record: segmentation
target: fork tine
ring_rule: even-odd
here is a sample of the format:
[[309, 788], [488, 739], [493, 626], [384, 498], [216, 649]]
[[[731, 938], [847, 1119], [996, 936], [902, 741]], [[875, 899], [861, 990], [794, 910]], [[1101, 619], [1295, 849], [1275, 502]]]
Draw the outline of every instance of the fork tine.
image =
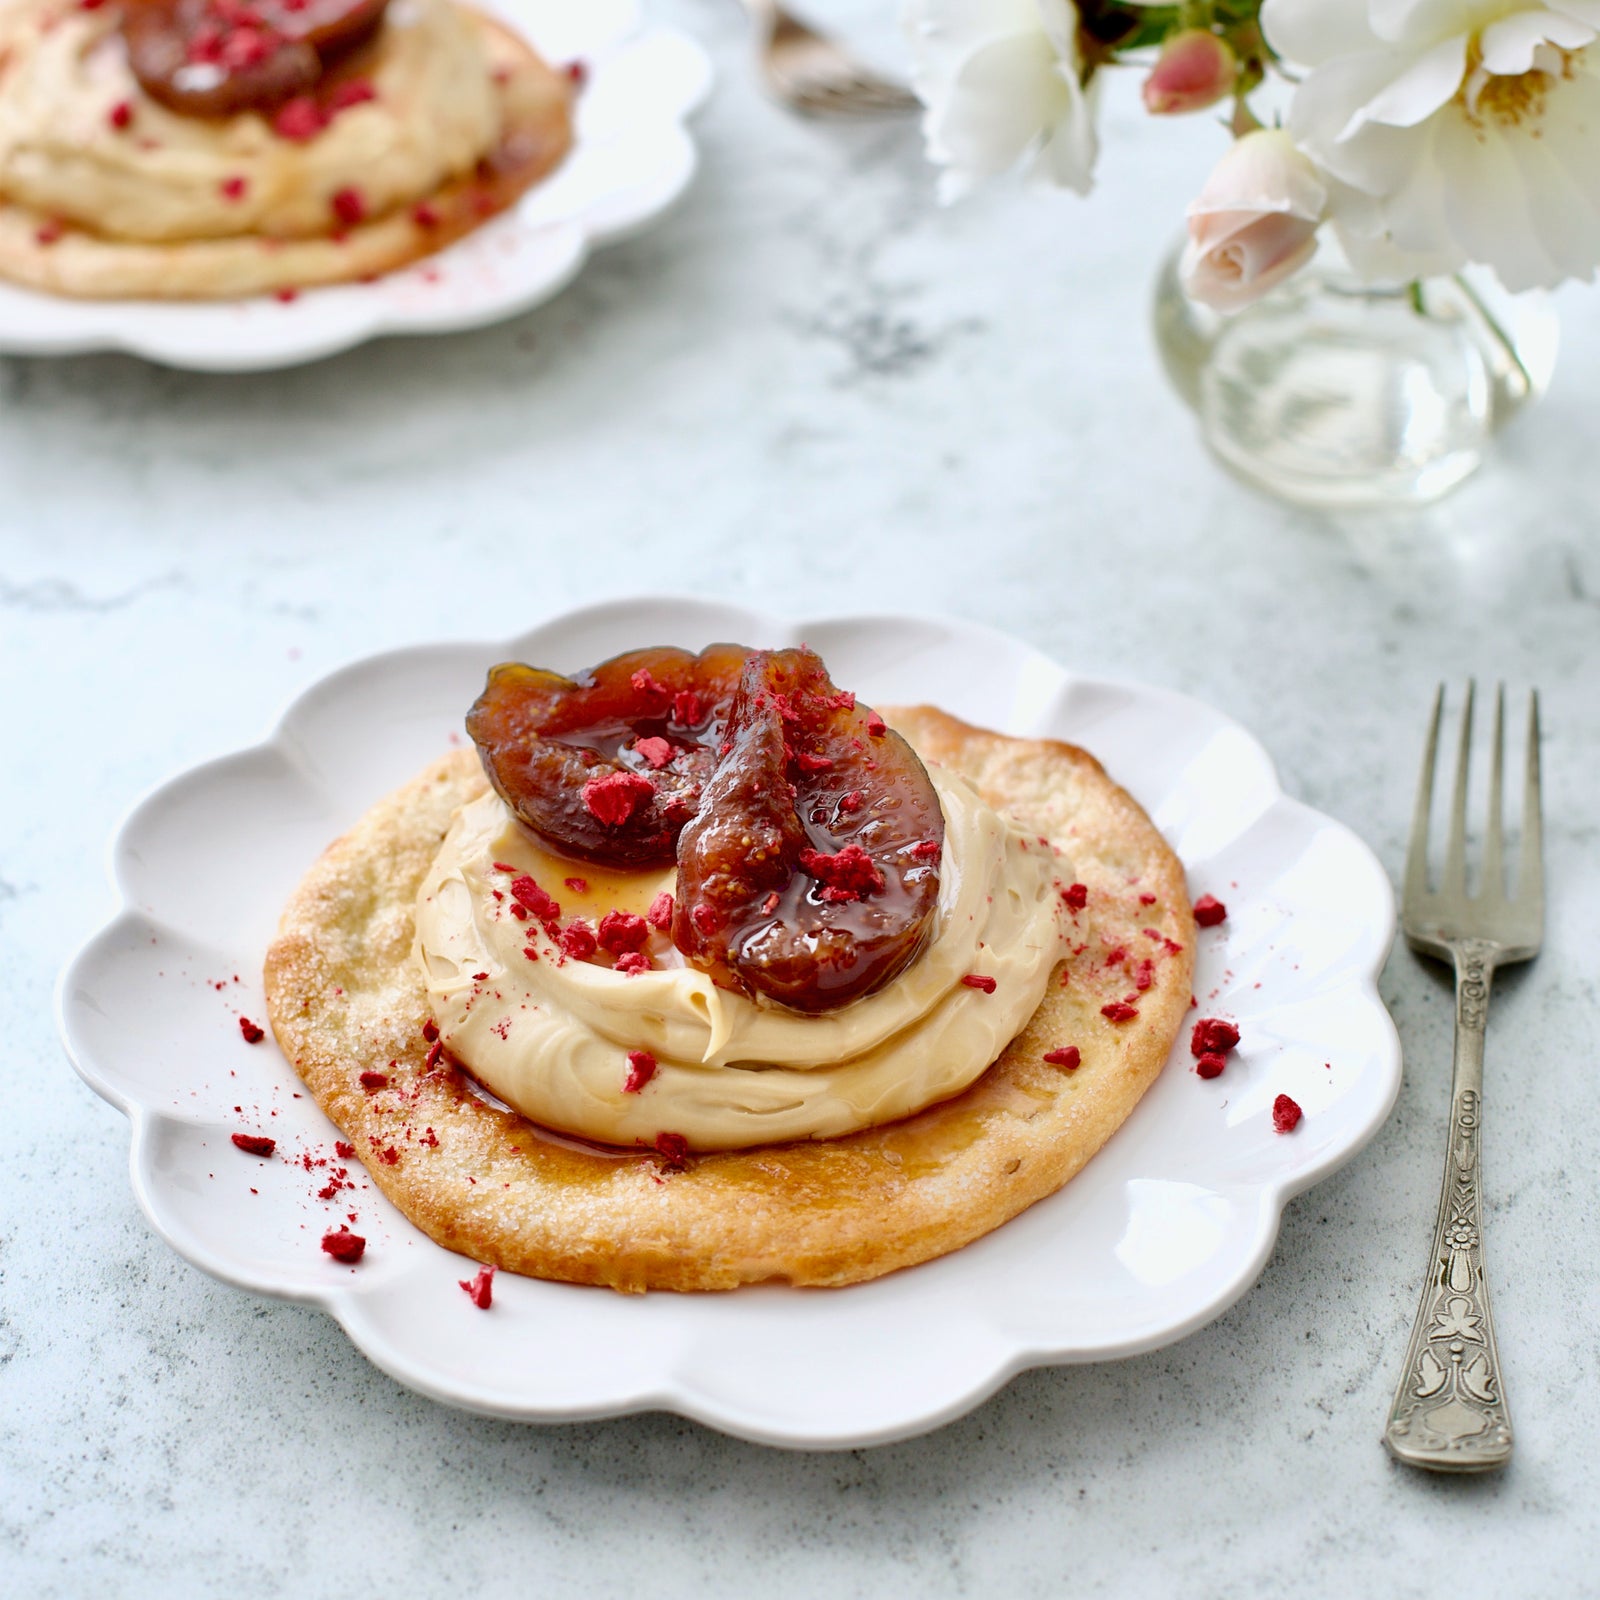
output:
[[1530, 693], [1528, 723], [1526, 766], [1517, 892], [1518, 902], [1538, 900], [1542, 906], [1542, 834], [1539, 701], [1536, 689]]
[[1428, 851], [1431, 803], [1444, 698], [1444, 687], [1442, 683], [1437, 688], [1420, 772], [1408, 847], [1403, 894], [1404, 901], [1409, 907], [1418, 904], [1428, 891]]
[[1463, 711], [1457, 757], [1455, 781], [1450, 810], [1450, 830], [1447, 842], [1444, 869], [1440, 884], [1441, 892], [1452, 895], [1465, 897], [1465, 850], [1467, 787], [1475, 694], [1475, 682], [1469, 678]]
[[1503, 864], [1503, 761], [1504, 683], [1499, 683], [1496, 689], [1492, 736], [1489, 805], [1485, 839], [1483, 870], [1480, 894], [1490, 901], [1503, 902], [1505, 895]]

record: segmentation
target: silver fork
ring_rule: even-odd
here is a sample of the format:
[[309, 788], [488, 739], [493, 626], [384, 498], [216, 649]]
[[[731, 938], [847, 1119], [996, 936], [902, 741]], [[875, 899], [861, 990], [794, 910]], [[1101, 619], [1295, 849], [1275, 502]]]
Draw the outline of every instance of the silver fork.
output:
[[1428, 1274], [1384, 1438], [1388, 1450], [1402, 1462], [1439, 1471], [1469, 1472], [1500, 1468], [1511, 1458], [1512, 1437], [1483, 1264], [1480, 1144], [1484, 1041], [1491, 982], [1496, 967], [1534, 958], [1542, 943], [1543, 905], [1538, 694], [1530, 695], [1520, 851], [1514, 892], [1505, 885], [1502, 811], [1504, 686], [1496, 694], [1481, 883], [1477, 895], [1467, 893], [1465, 831], [1474, 688], [1469, 684], [1464, 707], [1443, 873], [1437, 888], [1430, 890], [1428, 875], [1429, 818], [1444, 698], [1442, 685], [1436, 697], [1421, 772], [1408, 852], [1402, 902], [1402, 926], [1412, 950], [1453, 964], [1456, 978], [1456, 1024], [1449, 1143]]
[[787, 106], [806, 115], [843, 117], [907, 112], [919, 109], [920, 103], [907, 87], [887, 80], [855, 60], [841, 46], [799, 21], [773, 0], [741, 0], [758, 30], [758, 55], [763, 76], [770, 92]]

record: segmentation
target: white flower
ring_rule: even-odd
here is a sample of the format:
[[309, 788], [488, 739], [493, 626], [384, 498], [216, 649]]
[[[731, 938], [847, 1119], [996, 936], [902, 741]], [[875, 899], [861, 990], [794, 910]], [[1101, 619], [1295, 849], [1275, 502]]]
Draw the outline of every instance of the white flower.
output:
[[1513, 291], [1593, 275], [1600, 255], [1600, 0], [1266, 0], [1260, 16], [1267, 39], [1282, 56], [1310, 71], [1295, 93], [1288, 124], [1297, 141], [1335, 180], [1332, 213], [1351, 258], [1362, 270], [1417, 275], [1483, 262]]
[[1093, 117], [1095, 90], [1082, 85], [1083, 65], [1078, 46], [1078, 12], [1070, 0], [906, 0], [902, 19], [913, 50], [912, 86], [927, 108], [922, 122], [929, 159], [941, 167], [940, 198], [948, 204], [985, 180], [1025, 163], [1027, 175], [1084, 193], [1090, 190], [1098, 146]]
[[1222, 158], [1188, 212], [1190, 236], [1179, 271], [1188, 296], [1223, 312], [1249, 304], [1304, 265], [1316, 249], [1316, 236], [1328, 199], [1328, 190], [1311, 162], [1285, 132], [1261, 129], [1238, 140]]

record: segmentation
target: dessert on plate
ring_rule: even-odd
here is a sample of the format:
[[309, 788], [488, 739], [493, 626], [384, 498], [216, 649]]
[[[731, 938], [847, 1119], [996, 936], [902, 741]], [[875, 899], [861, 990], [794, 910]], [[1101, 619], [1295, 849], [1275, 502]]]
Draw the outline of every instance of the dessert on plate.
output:
[[373, 277], [433, 253], [505, 209], [560, 162], [571, 144], [574, 79], [549, 65], [507, 27], [453, 0], [0, 0], [0, 277], [61, 295], [91, 298], [228, 299]]
[[813, 652], [715, 645], [697, 655], [666, 648], [628, 652], [574, 678], [511, 663], [494, 669], [466, 724], [476, 748], [448, 754], [377, 805], [324, 853], [290, 900], [265, 965], [270, 1018], [283, 1050], [389, 1198], [440, 1244], [513, 1272], [623, 1289], [725, 1289], [757, 1282], [839, 1286], [956, 1250], [1062, 1186], [1116, 1130], [1160, 1071], [1190, 1005], [1194, 927], [1181, 864], [1148, 818], [1082, 749], [984, 731], [927, 706], [876, 712], [833, 684]]

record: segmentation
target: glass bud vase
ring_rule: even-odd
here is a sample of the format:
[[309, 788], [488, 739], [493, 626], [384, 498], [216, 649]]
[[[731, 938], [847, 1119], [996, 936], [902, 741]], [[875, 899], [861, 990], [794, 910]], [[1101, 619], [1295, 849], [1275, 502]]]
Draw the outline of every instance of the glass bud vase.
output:
[[1240, 312], [1221, 314], [1187, 299], [1178, 276], [1181, 246], [1168, 257], [1157, 282], [1154, 311], [1157, 342], [1170, 380], [1198, 415], [1203, 436], [1215, 456], [1245, 480], [1292, 503], [1322, 508], [1369, 509], [1419, 505], [1439, 498], [1475, 471], [1509, 418], [1545, 391], [1553, 368], [1559, 334], [1554, 309], [1543, 294], [1507, 295], [1488, 274], [1468, 273], [1411, 284], [1369, 284], [1357, 278], [1329, 243], [1307, 267]]

